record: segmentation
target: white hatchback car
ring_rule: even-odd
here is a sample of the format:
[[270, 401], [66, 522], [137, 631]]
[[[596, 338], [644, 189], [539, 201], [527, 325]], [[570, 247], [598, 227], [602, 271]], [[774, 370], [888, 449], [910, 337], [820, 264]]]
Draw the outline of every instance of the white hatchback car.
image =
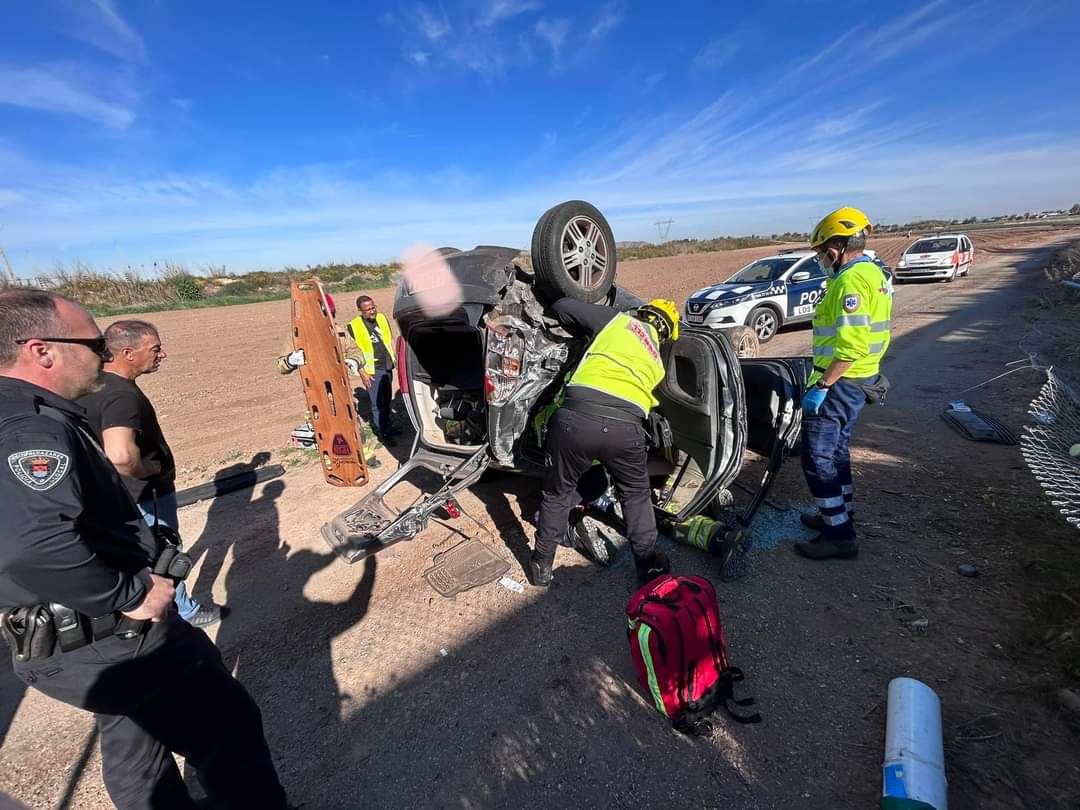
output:
[[942, 234], [920, 238], [907, 248], [901, 256], [895, 268], [895, 277], [897, 281], [929, 279], [943, 280], [950, 282], [960, 276], [966, 276], [970, 272], [974, 255], [973, 247], [969, 237], [963, 234]]

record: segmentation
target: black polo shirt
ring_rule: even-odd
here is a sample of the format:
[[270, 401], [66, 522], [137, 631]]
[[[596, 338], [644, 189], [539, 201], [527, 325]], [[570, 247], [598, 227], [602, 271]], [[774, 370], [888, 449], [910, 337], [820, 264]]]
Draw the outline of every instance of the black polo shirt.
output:
[[150, 584], [148, 569], [158, 552], [157, 544], [117, 472], [94, 440], [81, 406], [22, 380], [0, 376], [0, 610], [43, 602], [58, 602], [91, 617], [135, 609], [141, 602]]

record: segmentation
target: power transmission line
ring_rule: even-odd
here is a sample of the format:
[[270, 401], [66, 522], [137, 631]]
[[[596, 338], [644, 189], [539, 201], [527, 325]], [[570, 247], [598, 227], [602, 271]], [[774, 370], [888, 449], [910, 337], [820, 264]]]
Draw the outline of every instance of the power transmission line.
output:
[[658, 233], [658, 240], [662, 243], [667, 241], [671, 226], [675, 220], [669, 219], [666, 220], [662, 220], [655, 223]]

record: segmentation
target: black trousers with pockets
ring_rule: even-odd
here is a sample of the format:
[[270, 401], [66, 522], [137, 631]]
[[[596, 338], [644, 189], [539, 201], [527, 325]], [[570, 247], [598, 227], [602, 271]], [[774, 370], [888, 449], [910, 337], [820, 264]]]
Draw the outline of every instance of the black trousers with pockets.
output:
[[547, 439], [547, 449], [550, 461], [544, 478], [536, 552], [547, 559], [553, 558], [560, 538], [566, 533], [569, 510], [579, 502], [578, 483], [595, 459], [601, 462], [619, 490], [628, 536], [635, 558], [648, 559], [654, 552], [657, 532], [647, 471], [646, 433], [642, 424], [595, 416], [563, 407], [553, 416]]
[[172, 612], [140, 638], [127, 640], [112, 636], [68, 653], [59, 652], [41, 661], [15, 664], [16, 674], [29, 686], [63, 702], [95, 713], [100, 734], [103, 778], [112, 802], [121, 810], [194, 810], [194, 806], [171, 753], [181, 754], [196, 772], [214, 808], [286, 808], [286, 801], [264, 737], [261, 714], [253, 699], [226, 669], [219, 652], [203, 631], [193, 628]]

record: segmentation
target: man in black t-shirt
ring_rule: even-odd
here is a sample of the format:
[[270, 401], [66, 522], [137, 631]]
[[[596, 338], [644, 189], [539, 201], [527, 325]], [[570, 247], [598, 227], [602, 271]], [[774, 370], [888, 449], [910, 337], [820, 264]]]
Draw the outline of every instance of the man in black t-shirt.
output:
[[[167, 355], [162, 347], [159, 334], [152, 324], [139, 320], [121, 320], [111, 325], [104, 334], [113, 359], [104, 364], [104, 384], [100, 390], [80, 398], [79, 403], [87, 410], [87, 419], [110, 461], [114, 465], [149, 526], [160, 524], [178, 530], [174, 458], [160, 427], [155, 410], [134, 380], [140, 375], [156, 372]], [[222, 609], [214, 605], [201, 605], [188, 594], [185, 583], [181, 581], [176, 590], [176, 604], [182, 618], [197, 627], [208, 627], [222, 619]]]

